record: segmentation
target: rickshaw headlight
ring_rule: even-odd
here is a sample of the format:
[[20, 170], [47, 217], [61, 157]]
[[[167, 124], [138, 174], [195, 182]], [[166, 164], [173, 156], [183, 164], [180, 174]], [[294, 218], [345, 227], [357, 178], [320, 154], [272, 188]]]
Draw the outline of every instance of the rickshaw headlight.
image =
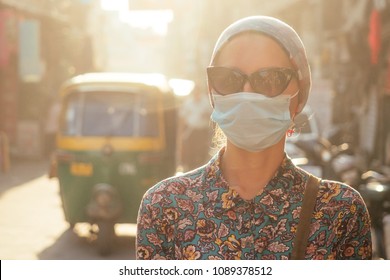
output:
[[136, 166], [132, 163], [126, 162], [122, 162], [121, 164], [120, 162], [118, 169], [118, 173], [121, 175], [135, 175], [137, 172]]

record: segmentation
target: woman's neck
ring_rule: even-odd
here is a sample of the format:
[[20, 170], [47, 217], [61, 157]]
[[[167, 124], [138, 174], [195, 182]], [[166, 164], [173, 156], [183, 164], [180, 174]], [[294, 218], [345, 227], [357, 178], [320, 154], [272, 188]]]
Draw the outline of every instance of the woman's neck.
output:
[[229, 184], [230, 188], [235, 189], [243, 199], [251, 200], [257, 195], [262, 192], [263, 189], [272, 178], [281, 164], [285, 156], [284, 151], [285, 138], [273, 146], [259, 152], [249, 152], [235, 146], [228, 141], [224, 154], [222, 155], [221, 164], [222, 173], [225, 179]]

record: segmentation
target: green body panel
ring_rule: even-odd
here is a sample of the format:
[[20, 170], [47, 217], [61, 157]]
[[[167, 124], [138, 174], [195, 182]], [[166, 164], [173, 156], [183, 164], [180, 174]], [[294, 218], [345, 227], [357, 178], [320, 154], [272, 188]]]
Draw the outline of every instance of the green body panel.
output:
[[[145, 152], [123, 151], [114, 152], [109, 156], [103, 155], [101, 151], [67, 151], [68, 154], [72, 155], [72, 160], [68, 161], [58, 161], [57, 170], [60, 186], [60, 193], [66, 220], [71, 224], [82, 222], [91, 222], [86, 214], [86, 208], [92, 197], [92, 190], [95, 185], [99, 183], [106, 183], [111, 185], [118, 191], [120, 200], [122, 204], [123, 211], [117, 223], [135, 223], [141, 199], [146, 191], [157, 182], [163, 179], [174, 175], [175, 169], [175, 157], [163, 152]], [[79, 176], [71, 173], [71, 166], [75, 163], [91, 164], [93, 168], [92, 174], [87, 176]]]

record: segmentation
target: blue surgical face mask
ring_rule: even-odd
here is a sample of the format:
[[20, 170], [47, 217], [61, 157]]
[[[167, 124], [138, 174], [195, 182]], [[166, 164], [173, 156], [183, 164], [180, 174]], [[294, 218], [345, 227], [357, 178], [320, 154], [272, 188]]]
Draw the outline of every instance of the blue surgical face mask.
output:
[[277, 143], [284, 137], [292, 122], [289, 109], [290, 100], [298, 94], [298, 92], [292, 96], [281, 95], [271, 98], [257, 93], [245, 92], [241, 92], [223, 96], [221, 95], [213, 95], [214, 101], [214, 109], [211, 118], [218, 124], [230, 142], [238, 147], [251, 152], [255, 152], [263, 150]]

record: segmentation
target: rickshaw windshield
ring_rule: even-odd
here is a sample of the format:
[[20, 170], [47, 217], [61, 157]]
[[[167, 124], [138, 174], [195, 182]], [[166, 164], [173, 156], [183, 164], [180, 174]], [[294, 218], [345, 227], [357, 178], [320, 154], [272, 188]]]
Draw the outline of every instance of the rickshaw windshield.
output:
[[151, 93], [105, 92], [89, 91], [87, 92], [74, 92], [70, 94], [65, 102], [66, 106], [61, 127], [62, 133], [69, 136], [90, 136], [137, 137], [155, 137], [159, 135], [159, 126], [158, 105], [156, 95]]

